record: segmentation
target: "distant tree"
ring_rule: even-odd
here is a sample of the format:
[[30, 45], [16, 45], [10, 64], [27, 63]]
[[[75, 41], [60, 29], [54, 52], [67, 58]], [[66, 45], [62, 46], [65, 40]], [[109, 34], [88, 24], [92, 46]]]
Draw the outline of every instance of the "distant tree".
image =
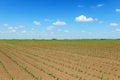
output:
[[52, 40], [58, 40], [56, 38], [52, 38]]
[[102, 40], [107, 40], [105, 39], [99, 39]]
[[37, 40], [35, 39], [30, 39], [33, 40]]

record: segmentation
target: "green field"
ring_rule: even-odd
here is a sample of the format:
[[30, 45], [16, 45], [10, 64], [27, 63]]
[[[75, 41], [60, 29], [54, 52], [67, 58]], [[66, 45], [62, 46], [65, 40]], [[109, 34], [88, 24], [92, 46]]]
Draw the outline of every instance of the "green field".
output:
[[0, 80], [120, 80], [120, 40], [1, 40], [0, 43]]

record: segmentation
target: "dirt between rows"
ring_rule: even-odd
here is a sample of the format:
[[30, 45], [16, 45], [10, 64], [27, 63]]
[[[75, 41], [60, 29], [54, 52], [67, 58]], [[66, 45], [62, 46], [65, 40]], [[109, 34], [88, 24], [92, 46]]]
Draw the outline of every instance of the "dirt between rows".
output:
[[63, 50], [63, 51], [59, 49], [53, 48], [53, 45], [51, 49], [45, 48], [42, 47], [36, 44], [32, 47], [30, 47], [32, 44], [29, 45], [27, 42], [24, 47], [22, 44], [19, 44], [19, 47], [17, 44], [1, 43], [0, 42], [1, 47], [0, 45], [0, 80], [23, 80], [119, 80], [120, 78], [120, 63], [119, 61], [110, 59], [87, 55], [83, 55], [83, 53], [81, 50], [81, 54], [76, 53], [70, 52], [69, 51], [67, 52]]

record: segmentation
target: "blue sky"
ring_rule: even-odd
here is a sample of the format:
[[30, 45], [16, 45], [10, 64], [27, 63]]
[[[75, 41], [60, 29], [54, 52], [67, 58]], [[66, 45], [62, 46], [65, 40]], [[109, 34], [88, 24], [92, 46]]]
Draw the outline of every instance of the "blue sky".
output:
[[84, 39], [103, 38], [111, 38], [113, 39], [120, 38], [120, 0], [0, 0], [0, 39], [48, 39], [54, 38], [63, 39]]

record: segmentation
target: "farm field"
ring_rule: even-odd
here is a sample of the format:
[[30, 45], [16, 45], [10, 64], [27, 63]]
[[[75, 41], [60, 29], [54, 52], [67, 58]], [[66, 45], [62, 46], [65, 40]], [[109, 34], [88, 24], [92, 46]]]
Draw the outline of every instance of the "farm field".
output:
[[0, 43], [0, 80], [120, 80], [120, 40], [1, 40]]

